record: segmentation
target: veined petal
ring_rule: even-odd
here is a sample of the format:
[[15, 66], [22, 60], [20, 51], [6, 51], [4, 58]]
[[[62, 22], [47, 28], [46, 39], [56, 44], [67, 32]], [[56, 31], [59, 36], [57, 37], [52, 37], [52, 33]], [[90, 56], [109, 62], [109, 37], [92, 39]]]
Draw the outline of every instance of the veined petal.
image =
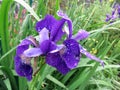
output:
[[104, 61], [101, 60], [95, 56], [86, 51], [81, 45], [80, 48], [80, 52], [85, 55], [89, 58], [98, 62], [100, 62], [100, 63], [104, 68]]
[[76, 67], [78, 65], [79, 59], [80, 58], [78, 58], [68, 50], [62, 55], [62, 58], [66, 64], [68, 68], [72, 69]]
[[85, 39], [89, 36], [89, 32], [88, 32], [84, 30], [80, 30], [79, 32], [78, 30], [78, 33], [72, 37], [73, 39], [77, 40], [81, 40]]
[[40, 21], [39, 20], [36, 24], [36, 29], [39, 33], [43, 28], [49, 29], [47, 30], [51, 31], [52, 24], [56, 22], [56, 19], [51, 15], [46, 15], [44, 19]]
[[56, 68], [60, 73], [65, 74], [69, 72], [70, 70], [62, 59], [59, 53], [60, 52], [55, 52], [57, 53], [51, 53], [47, 54], [46, 59], [46, 63]]
[[112, 17], [110, 16], [112, 15], [108, 14], [106, 16], [106, 22], [110, 21]]
[[66, 46], [66, 50], [63, 54], [62, 57], [66, 64], [68, 68], [72, 69], [76, 67], [78, 64], [80, 57], [79, 59], [80, 55], [79, 43], [77, 42], [73, 39], [67, 39], [69, 40], [65, 40], [63, 44]]
[[15, 60], [14, 58], [15, 62], [14, 61], [15, 65], [15, 69], [18, 75], [24, 77], [26, 77], [28, 80], [29, 82], [32, 78], [32, 75], [33, 71], [32, 67], [28, 64], [23, 63], [20, 57], [19, 56], [15, 56]]
[[79, 57], [80, 54], [79, 43], [73, 39], [68, 39], [66, 40], [62, 43], [66, 46], [66, 50], [70, 51], [70, 53], [74, 54], [74, 55]]
[[57, 70], [61, 73], [65, 75], [66, 74], [71, 70], [67, 67], [67, 66], [64, 61], [61, 61], [57, 67], [56, 65]]
[[66, 46], [62, 45], [57, 45], [56, 49], [49, 52], [49, 53], [53, 53], [58, 52], [64, 48]]
[[55, 42], [59, 41], [64, 34], [63, 30], [62, 32], [63, 25], [64, 27], [65, 20], [61, 19], [62, 20], [57, 20], [51, 15], [46, 15], [46, 17], [42, 20], [36, 23], [36, 29], [39, 33], [43, 28], [46, 28], [48, 31], [49, 29], [50, 39]]
[[[57, 13], [58, 16], [62, 18], [67, 22], [69, 29], [69, 33], [68, 32], [67, 30], [68, 35], [69, 34], [69, 35], [68, 36], [68, 38], [71, 38], [72, 36], [72, 22], [65, 13], [64, 14], [62, 10], [59, 10]], [[66, 30], [65, 29], [65, 31], [66, 31]]]
[[54, 67], [57, 67], [55, 66], [59, 65], [59, 63], [60, 63], [62, 59], [59, 54], [59, 52], [55, 53], [48, 53], [46, 57], [46, 63]]
[[51, 32], [50, 33], [50, 39], [55, 42], [59, 41], [64, 34], [65, 34], [62, 29], [64, 25], [65, 21], [66, 20], [60, 19], [62, 20], [58, 20], [52, 24]]
[[55, 43], [50, 40], [46, 40], [44, 41], [40, 44], [40, 48], [44, 55], [45, 54], [46, 54], [51, 51], [56, 49], [57, 47]]
[[18, 46], [16, 52], [17, 55], [21, 55], [23, 52], [29, 48], [29, 45], [36, 45], [33, 43], [36, 43], [32, 40], [30, 39], [33, 37], [29, 36], [31, 37], [28, 37], [21, 42]]
[[43, 53], [40, 48], [30, 48], [26, 50], [25, 50], [23, 54], [28, 57], [36, 57], [42, 54], [43, 54]]
[[46, 40], [49, 40], [49, 31], [45, 28], [43, 28], [39, 33], [39, 38], [40, 36], [39, 40], [39, 43], [41, 43]]

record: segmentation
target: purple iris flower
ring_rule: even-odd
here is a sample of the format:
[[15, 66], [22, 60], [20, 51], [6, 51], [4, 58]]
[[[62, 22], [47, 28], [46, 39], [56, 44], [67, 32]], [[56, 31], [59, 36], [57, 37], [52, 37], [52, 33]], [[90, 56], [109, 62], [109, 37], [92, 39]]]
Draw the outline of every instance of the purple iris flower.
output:
[[14, 61], [15, 65], [15, 69], [18, 75], [21, 76], [25, 77], [29, 80], [33, 79], [32, 78], [33, 68], [32, 70], [31, 63], [30, 62], [31, 58], [27, 57], [23, 54], [24, 51], [28, 49], [30, 45], [35, 46], [37, 45], [34, 43], [34, 38], [31, 36], [27, 38], [22, 41], [17, 47], [15, 59], [15, 63]]
[[98, 0], [100, 1], [101, 4], [102, 2], [102, 0]]
[[[98, 58], [86, 51], [77, 41], [85, 39], [89, 36], [89, 33], [87, 31], [83, 30], [79, 30], [77, 34], [76, 35], [72, 35], [72, 23], [68, 16], [61, 11], [60, 11], [57, 13], [60, 18], [61, 16], [61, 19], [60, 20], [56, 20], [52, 15], [48, 15], [42, 20], [36, 23], [36, 29], [39, 34], [39, 41], [37, 41], [32, 37], [33, 38], [29, 37], [28, 38], [23, 40], [19, 46], [18, 44], [15, 60], [15, 68], [18, 75], [25, 77], [29, 80], [31, 80], [33, 71], [30, 63], [31, 59], [32, 58], [40, 56], [44, 56], [45, 58], [46, 63], [53, 67], [55, 67], [60, 73], [65, 74], [69, 72], [71, 70], [77, 67], [78, 64], [80, 60], [81, 54], [83, 54], [87, 56], [89, 58], [98, 61], [96, 62], [100, 62], [101, 65], [104, 66], [104, 62]], [[59, 41], [60, 41], [63, 36], [64, 35], [68, 36], [63, 40], [61, 44], [56, 43]], [[28, 48], [31, 44], [32, 48]]]
[[117, 11], [120, 19], [120, 5], [119, 4]]
[[108, 14], [106, 16], [106, 20], [104, 21], [108, 22], [110, 21], [110, 23], [112, 23], [118, 18], [120, 18], [120, 5], [116, 3], [115, 3], [113, 7], [113, 10], [111, 14], [112, 15]]

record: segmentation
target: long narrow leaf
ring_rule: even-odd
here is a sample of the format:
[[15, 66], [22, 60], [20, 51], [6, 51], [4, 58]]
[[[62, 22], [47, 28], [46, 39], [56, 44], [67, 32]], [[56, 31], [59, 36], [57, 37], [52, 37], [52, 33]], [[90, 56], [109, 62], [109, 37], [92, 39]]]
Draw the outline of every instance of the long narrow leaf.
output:
[[0, 66], [0, 70], [2, 70], [2, 71], [6, 76], [6, 78], [7, 76], [10, 81], [10, 85], [11, 83], [12, 90], [18, 90], [16, 82], [12, 72], [9, 68], [2, 66]]
[[16, 2], [20, 4], [27, 9], [27, 11], [31, 13], [31, 15], [33, 15], [36, 20], [39, 21], [40, 19], [34, 11], [25, 1], [21, 0], [13, 0]]

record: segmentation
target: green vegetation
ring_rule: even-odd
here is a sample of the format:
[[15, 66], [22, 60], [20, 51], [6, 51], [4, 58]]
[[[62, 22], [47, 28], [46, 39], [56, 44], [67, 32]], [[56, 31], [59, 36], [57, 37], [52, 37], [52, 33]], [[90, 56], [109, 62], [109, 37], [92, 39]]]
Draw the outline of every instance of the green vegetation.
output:
[[[94, 0], [94, 2], [87, 4], [84, 1], [78, 0], [29, 0], [26, 2], [23, 0], [2, 0], [2, 2], [0, 5], [0, 90], [120, 90], [120, 38], [120, 19], [118, 19], [114, 22], [113, 23], [105, 22], [106, 16], [107, 13], [111, 13], [114, 2], [110, 2], [103, 0], [102, 4], [101, 2], [100, 4], [99, 0]], [[67, 14], [71, 19], [73, 23], [73, 33], [75, 34], [79, 29], [83, 29], [90, 32], [90, 35], [88, 39], [78, 42], [93, 54], [105, 61], [105, 66], [104, 68], [97, 63], [83, 56], [82, 57], [78, 67], [71, 71], [66, 75], [61, 74], [52, 67], [51, 67], [46, 64], [44, 64], [44, 59], [41, 58], [38, 60], [40, 69], [38, 69], [38, 71], [33, 77], [32, 81], [29, 82], [24, 78], [17, 76], [15, 71], [14, 68], [14, 59], [16, 46], [20, 43], [21, 40], [30, 35], [34, 35], [33, 36], [37, 35], [36, 31], [35, 30], [35, 25], [37, 21], [41, 19], [47, 14], [51, 14], [58, 18], [56, 14], [57, 10], [60, 9], [60, 8], [66, 12]]]

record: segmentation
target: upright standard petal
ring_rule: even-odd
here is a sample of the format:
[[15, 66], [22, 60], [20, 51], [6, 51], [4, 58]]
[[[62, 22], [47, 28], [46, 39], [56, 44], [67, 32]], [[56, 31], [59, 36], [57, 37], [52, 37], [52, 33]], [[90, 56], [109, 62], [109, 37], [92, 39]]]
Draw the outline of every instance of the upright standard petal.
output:
[[[65, 13], [64, 14], [62, 10], [59, 10], [57, 13], [58, 16], [65, 20], [65, 22], [67, 22], [69, 29], [69, 33], [68, 38], [71, 38], [72, 36], [72, 22]], [[68, 32], [68, 31], [67, 30], [67, 32]]]
[[60, 19], [62, 20], [59, 20], [54, 23], [53, 23], [50, 34], [50, 39], [55, 42], [59, 41], [65, 33], [64, 33], [63, 29], [62, 31], [65, 21], [66, 20]]
[[45, 28], [43, 28], [39, 33], [39, 43], [41, 43], [46, 40], [49, 40], [49, 30], [48, 30]]
[[35, 27], [38, 32], [39, 32], [44, 28], [48, 29], [50, 32], [53, 24], [54, 22], [55, 24], [56, 20], [52, 15], [46, 15], [44, 19], [40, 21], [37, 22]]
[[78, 40], [82, 40], [88, 38], [89, 34], [90, 33], [84, 30], [80, 30], [79, 32], [78, 30], [78, 33], [72, 37], [73, 39]]
[[64, 27], [65, 20], [60, 19], [62, 20], [57, 20], [51, 15], [46, 15], [46, 17], [42, 20], [36, 23], [36, 30], [39, 32], [44, 28], [48, 29], [50, 34], [50, 38], [51, 40], [56, 42], [59, 41], [64, 34], [63, 30], [62, 32], [63, 25]]
[[81, 45], [80, 48], [80, 52], [85, 55], [89, 58], [98, 62], [104, 67], [104, 61], [101, 60], [95, 56], [86, 51]]

